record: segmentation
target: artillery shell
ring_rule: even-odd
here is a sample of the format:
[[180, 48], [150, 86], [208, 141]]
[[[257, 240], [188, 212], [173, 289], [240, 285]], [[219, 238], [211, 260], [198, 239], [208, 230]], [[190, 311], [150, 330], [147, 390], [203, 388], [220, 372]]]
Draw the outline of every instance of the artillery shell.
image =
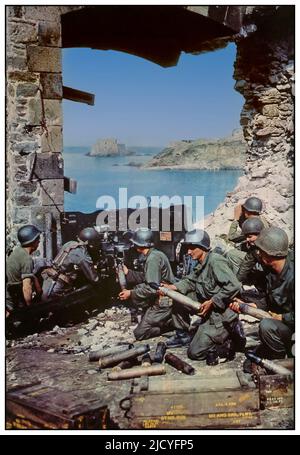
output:
[[191, 375], [195, 374], [195, 369], [190, 365], [175, 355], [171, 353], [169, 353], [165, 355], [165, 362], [172, 366], [178, 370], [181, 371], [186, 374]]
[[147, 376], [162, 375], [166, 374], [166, 370], [164, 366], [162, 365], [152, 365], [152, 366], [132, 368], [130, 369], [119, 371], [113, 371], [109, 373], [108, 374], [108, 380], [115, 380], [128, 379], [135, 378], [143, 376]]
[[100, 357], [99, 362], [100, 369], [101, 368], [105, 368], [114, 366], [125, 360], [128, 360], [133, 359], [148, 352], [150, 349], [149, 345], [140, 345], [138, 347], [126, 350], [127, 351], [123, 352], [113, 355], [108, 356], [101, 359]]

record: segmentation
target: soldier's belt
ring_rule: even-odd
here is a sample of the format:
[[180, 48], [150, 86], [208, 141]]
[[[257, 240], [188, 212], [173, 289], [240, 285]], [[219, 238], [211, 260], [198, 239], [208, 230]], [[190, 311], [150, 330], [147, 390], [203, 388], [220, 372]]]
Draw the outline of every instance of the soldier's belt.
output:
[[69, 285], [72, 284], [72, 279], [66, 275], [62, 273], [57, 272], [54, 268], [47, 268], [46, 270], [45, 268], [45, 273], [51, 278], [56, 281], [60, 281], [64, 283]]

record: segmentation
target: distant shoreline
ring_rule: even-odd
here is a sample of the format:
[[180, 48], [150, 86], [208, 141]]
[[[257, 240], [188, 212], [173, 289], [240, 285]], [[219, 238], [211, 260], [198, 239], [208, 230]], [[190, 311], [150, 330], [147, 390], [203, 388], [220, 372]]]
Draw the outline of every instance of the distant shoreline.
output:
[[241, 167], [226, 167], [222, 168], [222, 167], [217, 168], [207, 167], [201, 167], [191, 166], [185, 165], [187, 166], [181, 165], [175, 165], [149, 166], [149, 167], [144, 165], [140, 168], [143, 170], [185, 170], [206, 171], [231, 171], [235, 170], [240, 171], [244, 169]]

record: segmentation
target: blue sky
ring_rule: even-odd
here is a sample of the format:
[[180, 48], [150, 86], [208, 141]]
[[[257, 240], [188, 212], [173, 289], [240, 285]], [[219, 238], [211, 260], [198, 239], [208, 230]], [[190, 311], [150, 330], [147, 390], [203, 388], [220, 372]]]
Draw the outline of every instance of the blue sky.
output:
[[172, 140], [222, 137], [230, 134], [232, 130], [239, 127], [239, 119], [243, 101], [242, 96], [234, 90], [233, 67], [236, 50], [235, 44], [229, 44], [225, 49], [198, 55], [182, 54], [176, 67], [164, 68], [149, 61], [121, 52], [84, 49], [63, 49], [63, 83], [67, 86], [95, 94], [95, 107], [63, 100], [64, 130], [64, 146], [90, 146], [99, 138], [114, 137], [127, 145], [143, 145], [164, 146]]

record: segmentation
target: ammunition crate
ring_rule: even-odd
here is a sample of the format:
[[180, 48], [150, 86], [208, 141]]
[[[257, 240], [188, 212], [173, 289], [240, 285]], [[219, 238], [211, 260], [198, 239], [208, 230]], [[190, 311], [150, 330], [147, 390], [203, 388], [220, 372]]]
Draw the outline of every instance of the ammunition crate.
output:
[[215, 378], [191, 377], [179, 379], [146, 378], [135, 383], [132, 394], [120, 404], [123, 409], [127, 409], [126, 416], [129, 420], [130, 428], [141, 429], [198, 429], [202, 428], [221, 429], [253, 427], [260, 424], [259, 401], [259, 392], [254, 383], [245, 379], [233, 372], [232, 376]]
[[8, 393], [6, 397], [6, 429], [82, 429], [104, 429], [108, 428], [109, 414], [107, 407], [99, 407], [99, 402], [90, 396], [88, 390], [85, 395], [81, 394], [80, 399], [76, 396], [76, 392], [72, 393], [60, 390], [40, 384], [22, 388]]
[[[260, 397], [260, 405], [261, 409], [285, 408], [294, 407], [294, 380], [293, 376], [286, 376], [278, 374], [268, 374], [265, 369], [258, 368], [255, 374], [257, 378]], [[275, 360], [273, 361], [292, 371], [294, 370], [294, 359], [284, 359], [282, 360]]]

